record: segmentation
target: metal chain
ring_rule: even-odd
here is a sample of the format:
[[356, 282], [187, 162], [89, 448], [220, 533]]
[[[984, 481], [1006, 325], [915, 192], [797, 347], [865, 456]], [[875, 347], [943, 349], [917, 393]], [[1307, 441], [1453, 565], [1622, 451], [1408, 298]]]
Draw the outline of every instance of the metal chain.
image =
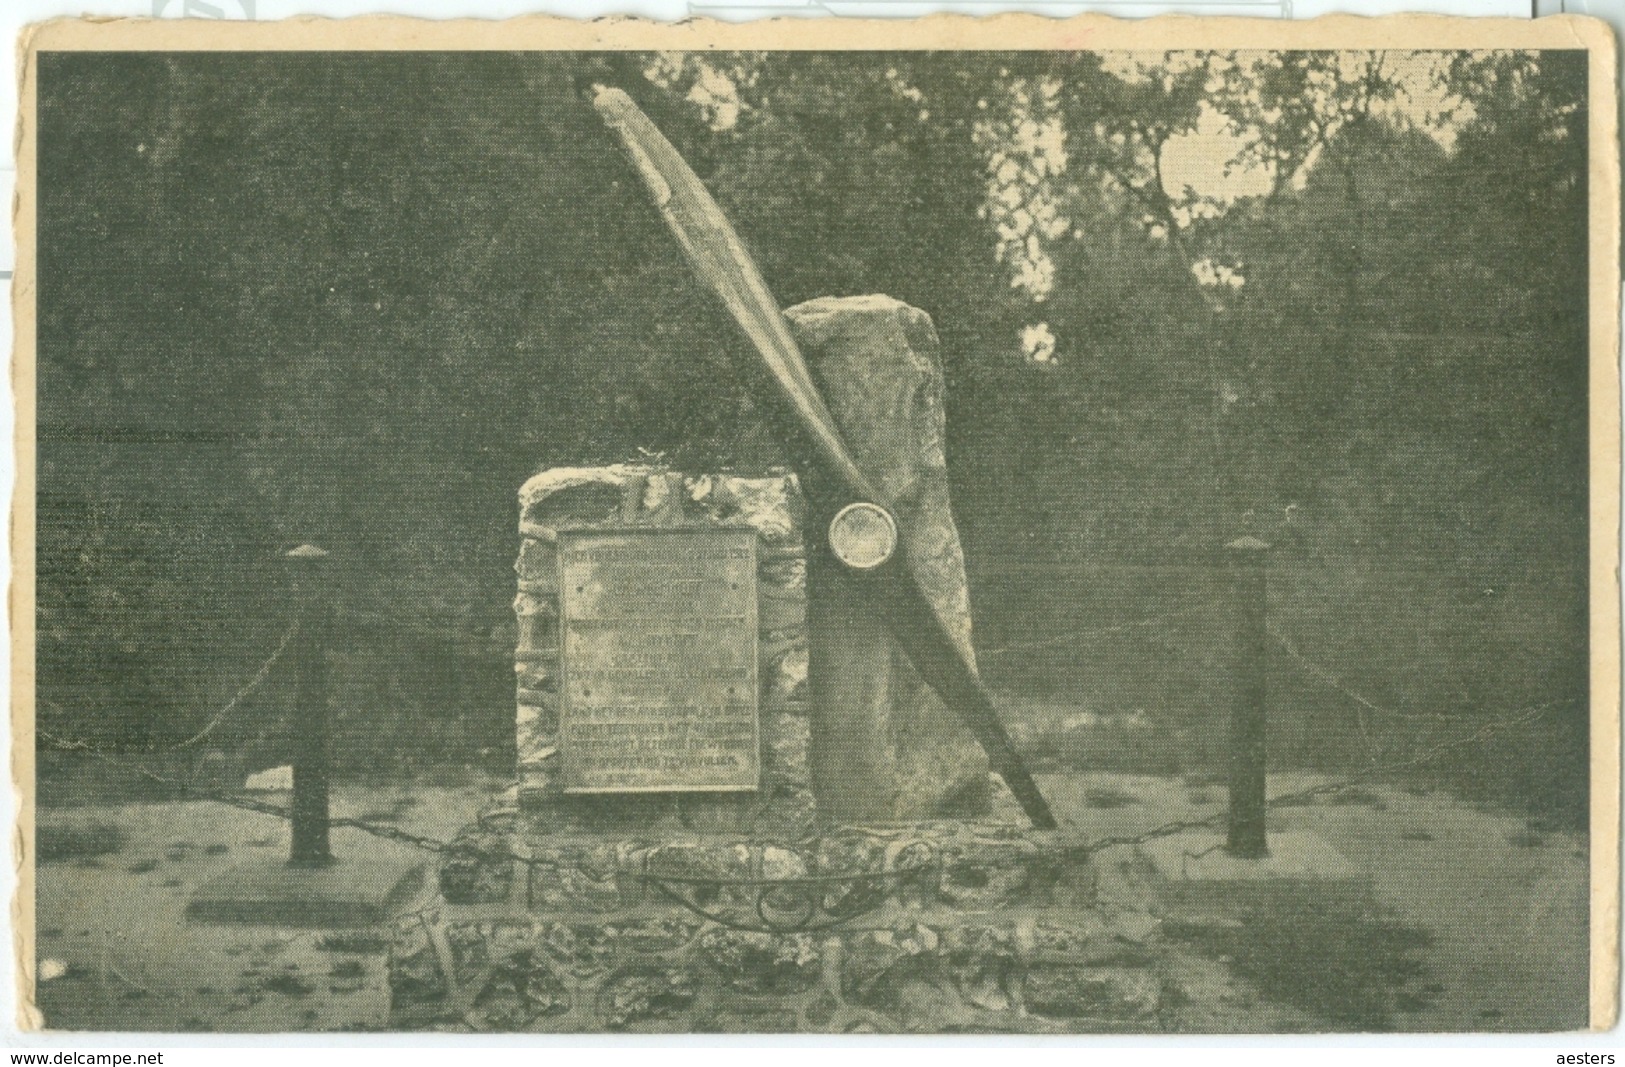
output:
[[[1553, 709], [1577, 703], [1573, 698], [1533, 705], [1491, 721], [1470, 733], [1445, 741], [1408, 760], [1380, 766], [1374, 754], [1371, 767], [1355, 775], [1267, 799], [1266, 807], [1279, 807], [1341, 792], [1381, 776], [1424, 765], [1455, 749], [1484, 742], [1495, 735], [1531, 721]], [[350, 829], [436, 855], [451, 855], [519, 864], [533, 874], [537, 867], [561, 868], [556, 860], [524, 854], [500, 844], [450, 842], [350, 817], [329, 817], [328, 826]], [[291, 820], [291, 809], [233, 792], [196, 785], [123, 760], [82, 740], [69, 740], [37, 728], [37, 734], [59, 750], [81, 752], [184, 794], [257, 814]], [[1228, 821], [1229, 811], [1222, 810], [1202, 818], [1168, 822], [1136, 834], [1114, 835], [1062, 847], [1070, 854], [1086, 858], [1111, 849], [1135, 846], [1184, 833], [1222, 828]], [[1335, 673], [1309, 659], [1282, 633], [1271, 625], [1268, 633], [1303, 672], [1358, 705], [1363, 711], [1404, 719], [1449, 719], [1438, 713], [1407, 713], [1384, 708], [1347, 686]], [[1203, 604], [1126, 623], [1084, 631], [1051, 641], [1011, 645], [982, 652], [983, 658], [1068, 645], [1084, 639], [1139, 631], [1208, 610], [1214, 605]], [[301, 628], [297, 619], [258, 670], [196, 735], [160, 751], [179, 751], [209, 737], [241, 702], [265, 681]], [[1367, 733], [1366, 715], [1359, 716], [1362, 733]]]
[[[161, 774], [143, 766], [118, 759], [113, 755], [81, 741], [62, 738], [42, 729], [35, 729], [38, 735], [59, 750], [81, 752], [118, 768], [132, 771], [147, 780], [190, 795], [254, 813], [290, 820], [292, 816], [289, 808], [236, 793], [197, 785], [171, 776]], [[354, 828], [374, 836], [394, 841], [435, 853], [464, 851], [436, 839], [410, 833], [394, 827], [383, 826], [345, 817], [329, 817], [329, 825]]]
[[1336, 674], [1305, 657], [1289, 639], [1274, 626], [1266, 626], [1267, 633], [1304, 673], [1337, 693], [1354, 702], [1358, 709], [1355, 722], [1373, 767], [1378, 766], [1385, 754], [1385, 750], [1377, 741], [1372, 733], [1369, 713], [1392, 714], [1400, 718], [1423, 718], [1389, 712], [1343, 684]]
[[1121, 624], [1073, 632], [1066, 637], [1046, 641], [1008, 644], [1002, 647], [978, 652], [978, 658], [986, 659], [1014, 652], [1030, 651], [1069, 646], [1081, 640], [1137, 631], [1161, 623], [1188, 617], [1210, 609], [1214, 604], [1204, 604]]
[[262, 684], [302, 627], [301, 620], [295, 620], [285, 633], [277, 647], [263, 663], [254, 676], [230, 699], [201, 731], [174, 746], [176, 749], [188, 747], [208, 737], [225, 719], [239, 703]]
[[[1492, 721], [1470, 733], [1444, 742], [1410, 759], [1374, 768], [1352, 776], [1268, 799], [1266, 807], [1290, 805], [1349, 789], [1385, 775], [1427, 764], [1454, 749], [1484, 741], [1507, 730], [1535, 720], [1552, 709], [1577, 703], [1571, 699], [1536, 704]], [[449, 842], [349, 817], [330, 817], [329, 826], [349, 828], [438, 855], [448, 854], [519, 863], [530, 869], [541, 867], [559, 869], [555, 860], [522, 854], [507, 847]], [[1114, 835], [1064, 847], [1068, 852], [1086, 857], [1114, 848], [1141, 845], [1157, 839], [1191, 831], [1216, 829], [1228, 820], [1228, 810], [1199, 819], [1173, 821], [1134, 835]], [[259, 814], [290, 820], [290, 809], [233, 793], [197, 786], [135, 764], [134, 770], [144, 778], [198, 797]], [[60, 749], [82, 752], [128, 770], [132, 768], [95, 748], [38, 730], [39, 735]]]
[[[240, 703], [263, 683], [301, 629], [302, 620], [295, 620], [284, 634], [276, 648], [260, 666], [256, 672], [209, 721], [202, 729], [192, 736], [175, 744], [156, 749], [144, 749], [149, 753], [181, 750], [195, 744], [211, 735]], [[74, 750], [96, 752], [106, 754], [115, 750], [99, 749], [83, 741], [67, 742]], [[41, 729], [41, 736], [51, 737]]]
[[[1364, 711], [1394, 719], [1441, 724], [1450, 722], [1454, 717], [1443, 712], [1403, 710], [1379, 705], [1345, 683], [1337, 673], [1309, 658], [1277, 627], [1269, 625], [1268, 634], [1296, 666], [1311, 678], [1354, 703]], [[1141, 631], [1161, 623], [1188, 617], [1218, 607], [1217, 603], [1211, 603], [1150, 617], [1127, 623], [1077, 632], [1065, 638], [1048, 641], [1012, 644], [978, 653], [980, 658], [987, 659], [1011, 653], [1061, 647], [1089, 638]], [[1372, 737], [1367, 716], [1362, 715], [1356, 720], [1372, 757], [1373, 769], [1380, 764], [1380, 748]], [[1194, 653], [1170, 640], [1166, 634], [1156, 634], [1150, 638], [1167, 648], [1189, 655]]]
[[36, 734], [59, 750], [80, 752], [115, 767], [131, 771], [152, 782], [253, 812], [290, 819], [291, 814], [284, 808], [247, 797], [195, 785], [158, 773], [138, 764], [132, 764], [119, 758], [114, 754], [80, 740], [62, 738], [36, 726]]
[[1418, 720], [1428, 719], [1445, 720], [1451, 717], [1441, 712], [1419, 711], [1405, 711], [1381, 706], [1365, 697], [1344, 683], [1337, 674], [1308, 658], [1282, 633], [1274, 626], [1269, 626], [1267, 633], [1297, 666], [1314, 679], [1368, 711], [1395, 718]]
[[[1372, 768], [1359, 774], [1270, 798], [1265, 802], [1268, 808], [1295, 805], [1320, 796], [1334, 794], [1369, 782], [1379, 777], [1424, 765], [1457, 748], [1486, 741], [1497, 734], [1535, 720], [1552, 709], [1576, 703], [1574, 698], [1533, 705], [1492, 721], [1469, 734], [1446, 741], [1410, 759]], [[1111, 848], [1141, 845], [1157, 839], [1200, 829], [1214, 829], [1227, 822], [1229, 812], [1225, 810], [1201, 819], [1170, 822], [1133, 836], [1114, 836], [1068, 847], [1069, 851], [1088, 857]]]

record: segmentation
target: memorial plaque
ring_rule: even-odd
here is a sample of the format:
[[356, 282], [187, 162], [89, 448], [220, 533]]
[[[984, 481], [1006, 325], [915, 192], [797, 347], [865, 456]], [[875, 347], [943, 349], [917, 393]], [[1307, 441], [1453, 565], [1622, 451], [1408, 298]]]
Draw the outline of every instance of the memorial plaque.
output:
[[560, 720], [563, 786], [566, 793], [753, 790], [759, 786], [759, 745], [755, 532], [750, 530], [645, 530], [561, 532], [558, 542], [562, 638]]

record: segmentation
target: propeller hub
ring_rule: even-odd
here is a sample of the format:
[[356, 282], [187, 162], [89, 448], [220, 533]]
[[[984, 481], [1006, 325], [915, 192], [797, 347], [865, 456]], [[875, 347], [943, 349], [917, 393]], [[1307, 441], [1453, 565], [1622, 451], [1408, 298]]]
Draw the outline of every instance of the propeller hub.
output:
[[894, 555], [898, 542], [896, 521], [885, 508], [869, 502], [856, 502], [843, 507], [831, 520], [828, 530], [828, 540], [832, 553], [843, 564], [853, 570], [870, 570], [885, 564]]

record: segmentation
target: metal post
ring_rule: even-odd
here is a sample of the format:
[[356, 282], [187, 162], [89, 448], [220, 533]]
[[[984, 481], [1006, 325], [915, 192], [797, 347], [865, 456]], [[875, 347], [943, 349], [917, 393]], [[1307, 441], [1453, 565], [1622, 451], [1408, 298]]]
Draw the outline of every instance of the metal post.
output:
[[325, 589], [327, 552], [308, 543], [285, 554], [292, 570], [294, 594], [300, 614], [300, 630], [296, 637], [297, 686], [295, 698], [291, 847], [289, 867], [321, 867], [334, 863], [329, 844], [329, 730], [325, 657], [328, 641], [328, 603]]
[[1256, 538], [1245, 537], [1225, 545], [1235, 619], [1230, 748], [1228, 852], [1239, 857], [1256, 858], [1268, 855], [1266, 828], [1267, 705], [1267, 559], [1269, 546]]

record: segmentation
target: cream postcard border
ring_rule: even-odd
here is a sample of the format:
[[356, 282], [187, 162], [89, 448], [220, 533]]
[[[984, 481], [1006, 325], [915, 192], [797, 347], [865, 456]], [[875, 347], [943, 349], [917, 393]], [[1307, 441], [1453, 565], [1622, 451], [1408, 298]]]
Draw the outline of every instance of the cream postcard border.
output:
[[836, 50], [1583, 49], [1589, 52], [1590, 410], [1591, 922], [1590, 1023], [1594, 1030], [1610, 1029], [1618, 1022], [1620, 887], [1620, 596], [1619, 154], [1616, 49], [1611, 28], [1599, 20], [1571, 15], [1529, 21], [1411, 15], [1376, 18], [1335, 16], [1306, 21], [1170, 16], [1130, 21], [1090, 15], [1061, 20], [1023, 14], [979, 18], [939, 15], [917, 20], [775, 19], [740, 24], [698, 19], [669, 24], [621, 17], [583, 21], [535, 15], [507, 20], [428, 20], [386, 16], [253, 22], [133, 19], [63, 19], [28, 27], [19, 39], [19, 117], [16, 142], [17, 190], [12, 212], [18, 259], [13, 284], [16, 483], [11, 536], [12, 763], [18, 815], [12, 850], [19, 886], [12, 908], [20, 1029], [39, 1030], [44, 1022], [34, 1006], [33, 878], [35, 571], [35, 163], [37, 60], [40, 51], [741, 50]]

